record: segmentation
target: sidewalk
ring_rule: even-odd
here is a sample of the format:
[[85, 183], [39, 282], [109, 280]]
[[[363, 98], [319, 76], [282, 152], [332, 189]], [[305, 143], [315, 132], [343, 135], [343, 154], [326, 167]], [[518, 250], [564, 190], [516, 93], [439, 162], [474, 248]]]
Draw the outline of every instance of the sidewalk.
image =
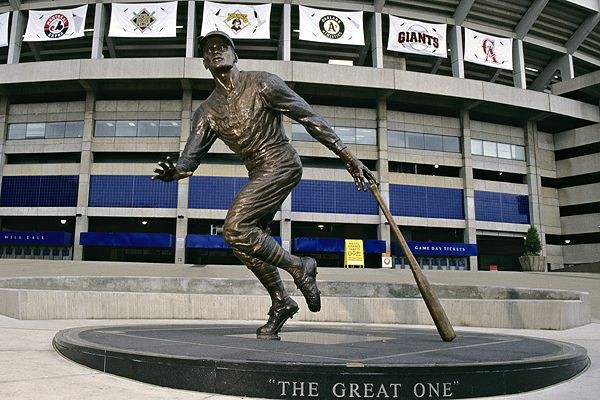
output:
[[[55, 400], [156, 399], [237, 399], [237, 397], [183, 391], [158, 387], [107, 374], [81, 366], [63, 358], [53, 350], [51, 343], [54, 336], [59, 330], [75, 327], [90, 326], [159, 323], [170, 324], [191, 322], [167, 320], [71, 320], [25, 321], [0, 316], [0, 399], [37, 400]], [[478, 285], [532, 287], [581, 290], [591, 292], [593, 324], [564, 331], [492, 329], [488, 328], [456, 328], [458, 335], [462, 331], [472, 331], [530, 336], [565, 341], [585, 347], [592, 362], [591, 367], [583, 374], [567, 382], [538, 391], [518, 395], [494, 397], [493, 399], [511, 399], [541, 400], [554, 399], [585, 400], [597, 399], [600, 392], [600, 276], [596, 274], [555, 273], [426, 271], [427, 276], [432, 283], [459, 283], [467, 285]], [[0, 277], [33, 276], [91, 276], [150, 276], [250, 278], [252, 274], [243, 267], [200, 266], [160, 264], [101, 263], [87, 262], [82, 263], [26, 260], [0, 260]], [[412, 276], [409, 271], [386, 270], [358, 270], [328, 269], [322, 268], [319, 275], [321, 280], [412, 282]], [[194, 321], [199, 324], [212, 323], [216, 321]], [[258, 326], [261, 321], [247, 322], [253, 326]], [[247, 323], [238, 321], [228, 321], [232, 323]], [[289, 326], [302, 324], [290, 322]]]

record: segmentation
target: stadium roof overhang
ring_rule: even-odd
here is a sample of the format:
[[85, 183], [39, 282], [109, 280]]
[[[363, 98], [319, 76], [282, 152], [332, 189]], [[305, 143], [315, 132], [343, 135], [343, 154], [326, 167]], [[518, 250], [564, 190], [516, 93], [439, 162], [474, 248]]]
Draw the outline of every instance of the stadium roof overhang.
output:
[[[386, 100], [390, 108], [427, 114], [458, 115], [465, 110], [469, 110], [473, 118], [519, 127], [529, 120], [537, 121], [539, 129], [546, 132], [558, 132], [600, 122], [599, 106], [550, 93], [528, 90], [472, 79], [461, 79], [411, 71], [365, 67], [354, 67], [293, 61], [289, 62], [282, 61], [242, 60], [239, 67], [243, 70], [268, 70], [280, 76], [311, 103], [375, 108], [377, 101]], [[92, 91], [99, 97], [142, 99], [181, 98], [184, 89], [192, 90], [195, 99], [202, 100], [212, 89], [212, 76], [204, 69], [201, 58], [164, 58], [155, 60], [137, 59], [71, 60], [5, 65], [0, 65], [0, 75], [6, 78], [0, 86], [0, 93], [23, 102], [49, 101], [59, 93], [62, 100], [73, 98], [85, 98], [86, 91]], [[585, 88], [594, 87], [580, 83]], [[594, 75], [597, 83], [600, 75]]]

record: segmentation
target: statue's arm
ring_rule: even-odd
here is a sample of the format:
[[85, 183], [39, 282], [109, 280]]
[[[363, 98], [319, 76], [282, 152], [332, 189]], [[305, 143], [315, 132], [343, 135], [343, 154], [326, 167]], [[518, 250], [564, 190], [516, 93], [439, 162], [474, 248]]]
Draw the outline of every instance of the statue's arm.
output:
[[192, 131], [187, 141], [184, 149], [176, 165], [175, 166], [169, 156], [165, 161], [160, 161], [157, 168], [154, 171], [155, 175], [151, 178], [154, 180], [170, 181], [183, 179], [192, 175], [216, 139], [216, 136], [211, 129], [206, 116], [200, 108], [195, 112], [192, 122]]
[[295, 92], [291, 89], [277, 76], [267, 73], [261, 90], [264, 100], [269, 107], [278, 112], [280, 112], [304, 126], [308, 133], [331, 150], [342, 159], [348, 171], [354, 179], [356, 186], [358, 190], [367, 190], [367, 183], [373, 184], [377, 183], [374, 175], [347, 147], [323, 118], [314, 111], [310, 105]]
[[266, 104], [272, 109], [285, 115], [295, 121], [303, 125], [309, 134], [336, 154], [339, 155], [346, 146], [337, 135], [327, 121], [314, 111], [310, 105], [294, 91], [286, 85], [284, 81], [275, 75], [267, 74], [262, 84], [261, 93]]
[[192, 123], [191, 132], [189, 137], [178, 161], [176, 168], [182, 172], [192, 172], [196, 170], [203, 159], [206, 155], [216, 139], [216, 136], [210, 127], [206, 114], [201, 107], [196, 110], [192, 119]]

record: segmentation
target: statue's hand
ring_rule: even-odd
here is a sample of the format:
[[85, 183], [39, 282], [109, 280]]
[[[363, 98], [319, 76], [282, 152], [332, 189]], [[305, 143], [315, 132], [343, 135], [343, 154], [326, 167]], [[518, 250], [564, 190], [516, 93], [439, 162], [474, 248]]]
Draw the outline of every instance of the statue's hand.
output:
[[366, 191], [368, 187], [367, 183], [372, 184], [377, 184], [376, 180], [373, 173], [357, 158], [346, 148], [340, 152], [339, 157], [344, 161], [346, 168], [353, 178], [358, 191], [362, 190]]
[[190, 171], [184, 172], [177, 170], [172, 161], [170, 157], [166, 157], [166, 162], [162, 161], [158, 162], [159, 168], [154, 169], [154, 173], [157, 175], [152, 176], [152, 180], [156, 180], [156, 179], [168, 182], [175, 180], [185, 179], [194, 173]]

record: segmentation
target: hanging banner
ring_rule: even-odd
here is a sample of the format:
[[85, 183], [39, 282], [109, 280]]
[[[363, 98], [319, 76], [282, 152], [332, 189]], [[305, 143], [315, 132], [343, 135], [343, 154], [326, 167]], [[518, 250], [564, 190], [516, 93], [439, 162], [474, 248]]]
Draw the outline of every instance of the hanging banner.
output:
[[8, 34], [9, 14], [11, 14], [7, 12], [7, 13], [0, 14], [0, 47], [4, 47], [8, 46]]
[[84, 36], [84, 29], [88, 5], [84, 5], [73, 9], [37, 10], [38, 11], [30, 10], [23, 41], [44, 41], [63, 40], [76, 38]]
[[226, 33], [233, 39], [270, 39], [270, 22], [271, 4], [249, 5], [227, 4], [216, 3], [205, 1], [204, 6], [201, 34], [203, 36], [212, 31], [218, 30]]
[[346, 239], [345, 241], [344, 264], [345, 268], [352, 267], [356, 266], [364, 268], [364, 249], [362, 240]]
[[126, 4], [116, 3], [112, 3], [111, 8], [111, 16], [109, 32], [109, 37], [119, 37], [140, 38], [176, 37], [177, 0], [173, 2], [159, 3], [130, 3]]
[[389, 15], [389, 25], [390, 25], [387, 50], [408, 53], [447, 58], [447, 47], [446, 38], [447, 24], [435, 24], [412, 20]]
[[363, 11], [351, 12], [346, 12], [334, 10], [326, 10], [307, 7], [299, 5], [300, 20], [299, 21], [300, 27], [299, 39], [309, 41], [353, 45], [364, 45]]
[[513, 69], [512, 54], [512, 38], [498, 37], [482, 33], [465, 28], [465, 45], [464, 60], [471, 62], [496, 68], [511, 70]]

